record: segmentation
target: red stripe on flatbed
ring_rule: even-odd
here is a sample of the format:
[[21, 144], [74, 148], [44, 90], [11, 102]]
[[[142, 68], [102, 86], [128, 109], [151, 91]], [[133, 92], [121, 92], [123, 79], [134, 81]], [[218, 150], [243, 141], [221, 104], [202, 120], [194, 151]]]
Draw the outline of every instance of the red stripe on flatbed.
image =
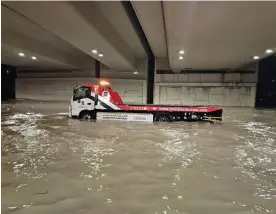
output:
[[211, 112], [219, 110], [221, 110], [221, 108], [211, 107], [193, 107], [175, 106], [176, 107], [170, 106], [149, 106], [143, 105], [145, 106], [125, 105], [118, 105], [118, 106], [121, 110], [134, 111], [159, 111], [178, 112]]

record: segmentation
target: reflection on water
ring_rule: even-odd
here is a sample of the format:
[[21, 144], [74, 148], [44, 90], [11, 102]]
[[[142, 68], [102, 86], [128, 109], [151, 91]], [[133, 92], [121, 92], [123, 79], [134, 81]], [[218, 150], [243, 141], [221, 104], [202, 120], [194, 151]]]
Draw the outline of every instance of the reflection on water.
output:
[[255, 180], [255, 185], [256, 191], [254, 195], [263, 197], [266, 199], [271, 199], [276, 196], [276, 190], [275, 186], [276, 182], [275, 178], [276, 172], [276, 137], [275, 128], [270, 127], [260, 122], [250, 122], [239, 125], [249, 131], [245, 137], [243, 137], [244, 145], [237, 147], [236, 157], [235, 161], [236, 161], [241, 172], [245, 174], [243, 175], [245, 183], [247, 178], [248, 177]]
[[130, 213], [191, 213], [195, 214], [208, 213], [259, 213], [276, 212], [276, 130], [275, 111], [244, 109], [225, 109], [225, 119], [222, 124], [194, 123], [170, 123], [156, 124], [107, 121], [87, 122], [69, 119], [66, 112], [60, 111], [60, 107], [55, 108], [40, 104], [17, 103], [13, 105], [9, 104], [2, 105], [1, 131], [2, 145], [2, 213]]

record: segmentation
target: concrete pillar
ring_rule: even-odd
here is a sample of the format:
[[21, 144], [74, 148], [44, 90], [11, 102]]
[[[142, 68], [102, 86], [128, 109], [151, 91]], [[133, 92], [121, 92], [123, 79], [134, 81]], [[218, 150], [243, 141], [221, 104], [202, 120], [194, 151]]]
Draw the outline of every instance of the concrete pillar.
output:
[[96, 60], [95, 61], [95, 78], [100, 78], [101, 69], [101, 65], [100, 61]]
[[147, 55], [148, 59], [148, 64], [147, 69], [148, 67], [147, 74], [147, 104], [153, 104], [153, 93], [154, 89], [155, 63], [155, 57], [153, 52], [150, 46], [146, 36], [141, 25], [134, 9], [131, 2], [129, 1], [123, 1], [121, 2], [136, 33]]
[[153, 104], [154, 96], [154, 85], [155, 69], [155, 57], [152, 56], [148, 58], [147, 75], [147, 104]]
[[1, 64], [1, 100], [5, 100], [14, 99], [16, 98], [15, 89], [15, 80], [17, 73], [17, 68], [13, 66]]

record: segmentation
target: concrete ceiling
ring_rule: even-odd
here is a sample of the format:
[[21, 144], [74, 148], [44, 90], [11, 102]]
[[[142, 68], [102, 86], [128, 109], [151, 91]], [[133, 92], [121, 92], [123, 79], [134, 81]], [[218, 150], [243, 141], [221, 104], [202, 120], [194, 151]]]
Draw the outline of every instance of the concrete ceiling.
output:
[[[35, 52], [32, 52], [28, 50], [18, 46], [12, 46], [8, 44], [6, 44], [2, 42], [1, 49], [1, 54], [2, 62], [0, 63], [16, 66], [20, 68], [21, 69], [26, 69], [30, 68], [35, 69], [73, 69], [75, 68], [71, 64], [64, 62], [59, 61], [61, 60], [54, 59], [51, 56], [50, 58], [39, 54]], [[18, 53], [22, 53], [21, 52], [25, 54], [25, 57], [20, 57], [19, 58]], [[38, 59], [36, 60], [32, 60], [31, 57], [34, 56]]]
[[[94, 67], [94, 62], [95, 60], [72, 46], [63, 40], [32, 22], [16, 12], [4, 6], [1, 7], [2, 17], [2, 36], [1, 45], [2, 63], [10, 64], [18, 66], [22, 68], [53, 69], [60, 68], [66, 69], [79, 68], [87, 68]], [[18, 55], [19, 51], [25, 53], [26, 57], [19, 57]], [[37, 60], [32, 60], [31, 56], [37, 57]]]
[[[254, 55], [265, 57], [264, 51], [269, 48], [276, 48], [276, 18], [275, 14], [276, 8], [276, 2], [267, 2], [263, 1], [255, 2], [237, 2], [239, 1], [219, 2], [191, 1], [173, 2], [169, 1], [159, 2], [160, 1], [153, 2], [135, 1], [133, 4], [136, 10], [138, 16], [152, 48], [157, 57], [164, 57], [167, 48], [169, 65], [172, 69], [182, 69], [186, 68], [201, 69], [235, 68], [251, 62]], [[183, 48], [185, 52], [183, 60], [179, 60], [179, 52]], [[164, 17], [162, 20], [162, 13]]]
[[148, 41], [156, 58], [166, 58], [167, 56], [167, 48], [165, 32], [163, 18], [162, 3], [158, 1], [145, 2], [143, 1], [133, 1], [132, 4], [135, 10], [137, 16], [139, 20], [146, 35]]
[[[72, 67], [83, 68], [90, 61], [94, 66], [94, 59], [98, 60], [110, 68], [119, 71], [134, 71], [138, 67], [137, 63], [141, 58], [145, 58], [146, 54], [120, 2], [11, 2], [2, 2], [2, 44], [8, 43], [9, 47], [13, 47], [17, 50], [11, 50], [8, 52], [16, 52], [19, 48], [26, 52], [34, 52], [38, 55], [46, 55], [42, 52], [47, 52], [46, 57], [52, 57], [64, 64], [64, 68]], [[96, 49], [105, 56], [99, 58], [98, 54], [93, 54], [91, 49]], [[13, 61], [18, 65], [18, 56], [16, 53]], [[44, 67], [44, 62], [40, 64]], [[32, 50], [27, 49], [31, 46]], [[28, 39], [28, 46], [26, 42]]]
[[[142, 45], [120, 1], [104, 2], [93, 1], [77, 2], [44, 2], [26, 2], [2, 1], [2, 63], [7, 63], [24, 67], [76, 69], [85, 69], [94, 67], [95, 58], [114, 70], [131, 72], [137, 68], [139, 62], [147, 56]], [[240, 2], [236, 1], [228, 2], [182, 1], [184, 2], [156, 1], [147, 2], [143, 1], [133, 1], [132, 4], [150, 45], [160, 65], [174, 69], [183, 69], [187, 68], [202, 69], [235, 68], [252, 62], [252, 56], [257, 55], [261, 57], [265, 57], [264, 51], [269, 48], [276, 48], [276, 18], [275, 14], [276, 2]], [[91, 49], [96, 49], [105, 56], [101, 57], [92, 53]], [[185, 51], [183, 60], [178, 59], [181, 48]], [[23, 58], [18, 57], [18, 52], [23, 52], [28, 55]], [[29, 59], [33, 54], [37, 57], [36, 61]]]

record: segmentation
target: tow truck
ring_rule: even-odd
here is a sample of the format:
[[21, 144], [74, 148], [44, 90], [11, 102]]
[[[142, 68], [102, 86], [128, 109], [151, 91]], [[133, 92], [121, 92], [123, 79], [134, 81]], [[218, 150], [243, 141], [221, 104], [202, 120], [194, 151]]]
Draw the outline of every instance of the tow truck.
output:
[[106, 81], [100, 81], [99, 85], [91, 84], [85, 84], [73, 87], [73, 95], [70, 102], [69, 109], [69, 117], [73, 118], [77, 118], [85, 120], [111, 120], [130, 121], [161, 122], [190, 121], [207, 121], [211, 122], [222, 121], [222, 117], [223, 109], [216, 107], [192, 106], [159, 105], [145, 104], [125, 104], [118, 93], [112, 90], [110, 83]]

